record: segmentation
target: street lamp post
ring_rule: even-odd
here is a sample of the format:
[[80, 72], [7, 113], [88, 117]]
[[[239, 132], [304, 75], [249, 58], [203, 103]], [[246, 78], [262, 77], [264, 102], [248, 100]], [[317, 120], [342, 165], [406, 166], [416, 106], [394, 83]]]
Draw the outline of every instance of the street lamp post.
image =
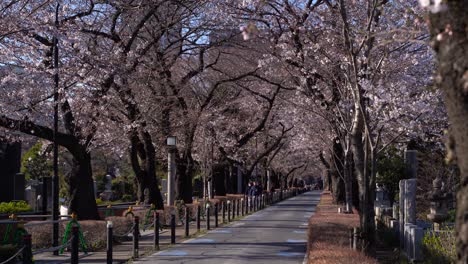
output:
[[170, 206], [174, 205], [175, 195], [175, 180], [176, 168], [175, 155], [176, 145], [177, 141], [175, 136], [171, 136], [167, 138], [168, 154], [168, 170], [167, 191], [167, 205]]

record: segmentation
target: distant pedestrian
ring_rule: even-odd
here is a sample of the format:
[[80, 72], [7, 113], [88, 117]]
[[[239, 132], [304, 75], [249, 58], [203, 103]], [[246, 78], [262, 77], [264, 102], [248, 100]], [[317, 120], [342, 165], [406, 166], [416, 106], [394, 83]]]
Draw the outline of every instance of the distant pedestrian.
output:
[[263, 187], [260, 182], [257, 186], [257, 195], [261, 196], [263, 193]]

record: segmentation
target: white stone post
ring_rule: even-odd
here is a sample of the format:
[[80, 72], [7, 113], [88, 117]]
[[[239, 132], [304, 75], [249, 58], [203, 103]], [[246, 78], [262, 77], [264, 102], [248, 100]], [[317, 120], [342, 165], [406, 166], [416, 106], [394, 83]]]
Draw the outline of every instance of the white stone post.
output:
[[271, 173], [270, 169], [267, 169], [266, 173], [267, 175], [267, 191], [269, 192], [271, 189]]

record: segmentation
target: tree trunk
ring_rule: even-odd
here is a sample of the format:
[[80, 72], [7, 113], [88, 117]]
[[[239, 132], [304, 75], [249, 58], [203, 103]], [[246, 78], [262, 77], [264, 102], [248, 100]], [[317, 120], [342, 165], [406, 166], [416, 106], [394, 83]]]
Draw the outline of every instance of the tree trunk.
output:
[[330, 155], [330, 172], [332, 183], [332, 187], [333, 201], [337, 204], [341, 204], [345, 202], [345, 183], [342, 175], [344, 175], [344, 169], [343, 165], [344, 161], [344, 152], [341, 144], [338, 137], [333, 140], [332, 152], [333, 151]]
[[91, 157], [89, 153], [82, 147], [77, 148], [79, 149], [73, 151], [72, 169], [68, 179], [69, 185], [69, 195], [70, 201], [69, 206], [69, 210], [77, 214], [79, 220], [99, 219], [96, 202], [94, 195], [94, 184], [92, 176]]
[[194, 168], [194, 162], [192, 157], [189, 155], [181, 159], [178, 159], [177, 163], [176, 190], [176, 200], [182, 200], [186, 203], [192, 203], [192, 195], [193, 191], [192, 180]]
[[351, 137], [355, 171], [358, 183], [359, 197], [359, 208], [360, 224], [364, 238], [368, 243], [368, 245], [373, 245], [375, 229], [373, 204], [373, 200], [369, 200], [369, 181], [365, 166], [366, 162], [365, 147], [363, 143], [363, 130], [364, 122], [362, 114], [362, 110], [359, 103], [356, 102], [354, 112], [354, 124], [351, 133]]
[[456, 231], [457, 237], [457, 263], [464, 264], [468, 262], [468, 124], [467, 120], [468, 114], [468, 0], [455, 0], [451, 1], [444, 1], [448, 8], [444, 11], [430, 15], [430, 27], [432, 42], [437, 55], [438, 65], [438, 77], [435, 78], [439, 86], [443, 89], [445, 96], [445, 101], [451, 125], [451, 136], [454, 142], [454, 148], [448, 151], [456, 152], [457, 162], [461, 172], [460, 179], [460, 186], [458, 190], [457, 197]]
[[[148, 189], [149, 199], [148, 203], [155, 204], [157, 209], [163, 209], [164, 207], [162, 195], [159, 189], [159, 185], [156, 176], [156, 169], [155, 167], [156, 163], [155, 150], [150, 135], [146, 132], [138, 133], [134, 130], [130, 135], [131, 144], [130, 153], [131, 162], [135, 175], [137, 183], [137, 197], [138, 201], [143, 202], [145, 199], [143, 190]], [[139, 134], [144, 139], [140, 140]]]
[[345, 211], [349, 213], [352, 213], [352, 208], [353, 208], [352, 204], [353, 199], [352, 192], [352, 180], [351, 161], [352, 158], [350, 150], [349, 150], [345, 152], [343, 171], [344, 176], [345, 194]]
[[144, 174], [145, 178], [144, 179], [145, 187], [148, 188], [149, 194], [149, 204], [155, 204], [156, 208], [163, 209], [164, 207], [162, 195], [159, 189], [159, 185], [156, 176], [156, 157], [155, 153], [156, 151], [153, 144], [152, 138], [148, 132], [145, 131], [140, 134], [143, 140], [144, 149], [146, 153], [146, 159], [144, 164], [146, 173]]

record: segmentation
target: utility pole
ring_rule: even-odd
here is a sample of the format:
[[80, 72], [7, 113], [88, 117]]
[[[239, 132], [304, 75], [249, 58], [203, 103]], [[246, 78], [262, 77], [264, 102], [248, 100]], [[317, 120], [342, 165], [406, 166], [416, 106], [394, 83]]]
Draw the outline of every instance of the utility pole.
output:
[[[52, 202], [53, 206], [52, 207], [53, 231], [53, 247], [57, 247], [59, 238], [59, 226], [58, 222], [59, 210], [59, 187], [58, 164], [58, 146], [57, 142], [58, 124], [58, 107], [59, 95], [58, 91], [59, 81], [59, 61], [58, 40], [57, 36], [53, 36], [53, 41], [54, 71], [55, 69], [54, 78], [54, 113], [53, 140], [53, 175], [52, 190], [53, 198]], [[59, 24], [58, 15], [60, 3], [57, 3], [55, 15], [55, 23], [56, 31], [58, 31]], [[56, 255], [60, 254], [57, 249], [53, 254]], [[42, 198], [47, 200], [47, 197]]]

